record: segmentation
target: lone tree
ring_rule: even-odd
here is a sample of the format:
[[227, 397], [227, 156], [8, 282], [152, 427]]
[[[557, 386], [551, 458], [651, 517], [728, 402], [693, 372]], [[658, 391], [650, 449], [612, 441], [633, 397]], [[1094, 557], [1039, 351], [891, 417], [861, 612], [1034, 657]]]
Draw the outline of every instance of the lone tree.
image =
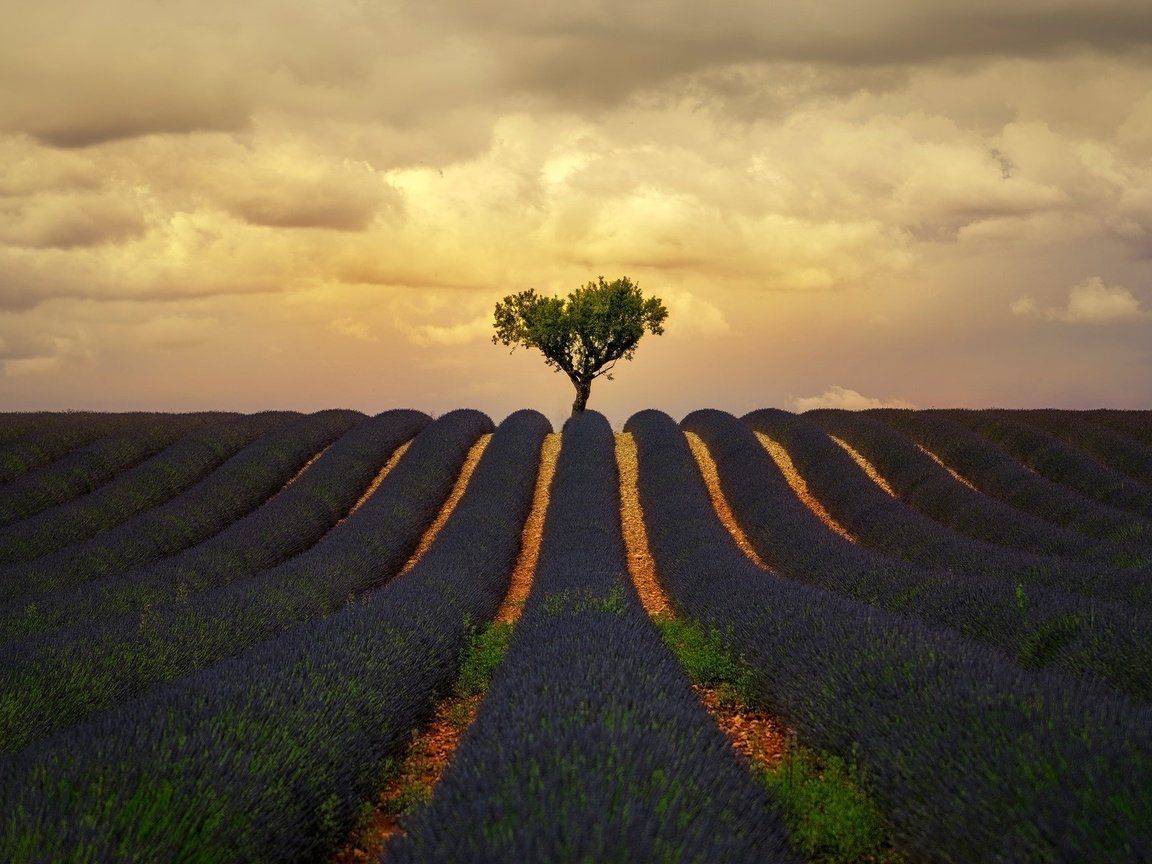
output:
[[537, 295], [533, 289], [507, 296], [496, 305], [493, 342], [508, 346], [540, 349], [547, 365], [567, 374], [576, 389], [572, 410], [573, 417], [585, 409], [593, 380], [603, 374], [612, 379], [611, 370], [619, 359], [631, 360], [645, 330], [661, 335], [668, 312], [658, 297], [643, 298], [638, 286], [625, 276], [607, 283], [602, 276], [569, 294], [567, 300]]

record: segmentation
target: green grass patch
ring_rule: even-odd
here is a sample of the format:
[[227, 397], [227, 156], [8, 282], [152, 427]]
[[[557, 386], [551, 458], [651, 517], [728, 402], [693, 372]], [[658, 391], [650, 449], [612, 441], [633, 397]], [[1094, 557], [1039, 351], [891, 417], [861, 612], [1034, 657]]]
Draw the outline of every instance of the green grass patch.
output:
[[753, 770], [780, 802], [792, 843], [806, 854], [814, 864], [852, 864], [856, 862], [874, 862], [878, 864], [903, 864], [906, 859], [889, 844], [882, 814], [866, 792], [855, 761], [793, 745], [779, 765], [769, 768], [758, 765]]
[[[506, 654], [514, 628], [513, 622], [493, 621], [480, 630], [466, 623], [470, 634], [461, 657], [460, 671], [451, 688], [447, 719], [458, 731], [463, 731], [471, 716], [470, 700], [486, 693], [496, 669]], [[425, 777], [425, 755], [414, 749], [406, 757], [385, 759], [376, 780], [377, 789], [395, 788], [381, 810], [388, 816], [400, 817], [429, 802], [434, 789]], [[369, 835], [377, 809], [377, 795], [361, 803], [349, 843], [369, 849], [374, 843]], [[418, 743], [420, 732], [413, 731], [412, 744]], [[323, 826], [327, 817], [322, 807], [319, 820]], [[326, 848], [335, 848], [336, 843], [332, 840]]]
[[496, 669], [505, 656], [514, 628], [513, 623], [495, 621], [480, 631], [473, 634], [463, 655], [461, 669], [453, 690], [455, 695], [462, 698], [484, 694]]
[[[791, 843], [815, 864], [905, 864], [906, 858], [892, 848], [881, 812], [869, 796], [855, 760], [847, 761], [835, 755], [821, 753], [792, 742], [783, 761], [775, 766], [753, 763], [753, 771], [779, 801]], [[699, 622], [663, 615], [653, 618], [664, 641], [695, 684], [717, 691], [722, 707], [743, 710], [755, 704], [752, 672], [746, 664], [725, 648], [720, 631], [705, 629]]]
[[716, 690], [724, 707], [743, 708], [752, 702], [752, 678], [750, 670], [724, 647], [719, 631], [705, 629], [699, 622], [661, 614], [653, 619], [665, 644], [675, 655], [693, 683]]
[[[482, 629], [472, 629], [462, 657], [460, 670], [450, 692], [453, 698], [447, 719], [458, 729], [463, 729], [469, 718], [469, 700], [473, 697], [482, 696], [487, 690], [495, 671], [505, 657], [515, 625], [509, 622], [493, 621]], [[393, 779], [397, 780], [400, 788], [389, 809], [393, 815], [400, 815], [429, 800], [432, 793], [432, 787], [419, 778], [420, 767], [416, 767], [416, 775], [409, 775], [409, 766], [401, 761], [389, 760], [383, 768], [380, 786], [386, 786]]]

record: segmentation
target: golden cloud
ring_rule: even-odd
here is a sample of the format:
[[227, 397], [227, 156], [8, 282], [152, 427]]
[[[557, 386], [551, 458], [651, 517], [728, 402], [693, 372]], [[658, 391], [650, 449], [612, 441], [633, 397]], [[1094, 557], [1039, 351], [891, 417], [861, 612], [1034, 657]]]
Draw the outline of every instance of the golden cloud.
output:
[[900, 399], [884, 399], [866, 396], [855, 390], [836, 385], [832, 385], [820, 395], [808, 397], [797, 397], [792, 399], [793, 410], [798, 412], [826, 408], [850, 410], [860, 410], [880, 408], [915, 408], [913, 404]]
[[1041, 317], [1047, 320], [1067, 323], [1099, 325], [1136, 322], [1152, 320], [1152, 312], [1142, 308], [1139, 299], [1128, 290], [1119, 286], [1109, 286], [1098, 276], [1093, 276], [1070, 288], [1066, 305], [1061, 307], [1050, 307], [1043, 309], [1030, 297], [1023, 297], [1013, 301], [1010, 307], [1013, 314], [1025, 317]]

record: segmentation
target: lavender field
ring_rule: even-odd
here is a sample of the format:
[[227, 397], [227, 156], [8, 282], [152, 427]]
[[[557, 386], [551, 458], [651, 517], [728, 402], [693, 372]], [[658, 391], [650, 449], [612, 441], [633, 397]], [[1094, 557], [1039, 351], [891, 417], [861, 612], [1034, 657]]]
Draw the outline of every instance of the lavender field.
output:
[[[434, 418], [415, 410], [168, 414], [0, 413], [0, 860], [8, 862], [518, 861], [843, 861], [799, 838], [788, 800], [732, 742], [701, 695], [700, 675], [667, 638], [669, 619], [700, 630], [734, 666], [743, 711], [770, 719], [793, 744], [847, 763], [885, 830], [884, 848], [856, 860], [923, 862], [1138, 862], [1152, 850], [1152, 411], [816, 409], [799, 415], [767, 407], [741, 417], [702, 409], [678, 421], [656, 410], [638, 411], [619, 431], [591, 410], [555, 430], [540, 412], [518, 411], [499, 422], [468, 408]], [[467, 671], [478, 637], [499, 625], [504, 643], [436, 784], [407, 805], [374, 849], [353, 848], [382, 791]]]

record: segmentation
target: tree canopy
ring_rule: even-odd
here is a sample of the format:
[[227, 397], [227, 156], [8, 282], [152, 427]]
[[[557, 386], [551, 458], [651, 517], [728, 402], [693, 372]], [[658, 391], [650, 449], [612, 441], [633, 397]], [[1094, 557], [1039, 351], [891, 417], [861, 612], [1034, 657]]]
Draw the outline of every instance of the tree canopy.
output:
[[611, 372], [617, 361], [631, 359], [644, 332], [660, 335], [668, 312], [659, 297], [644, 298], [638, 286], [625, 276], [608, 283], [601, 277], [569, 294], [566, 299], [537, 295], [534, 288], [507, 296], [496, 305], [493, 342], [507, 346], [539, 349], [547, 365], [568, 375], [577, 392], [572, 411], [574, 415], [584, 410], [593, 380], [602, 375], [612, 378]]

